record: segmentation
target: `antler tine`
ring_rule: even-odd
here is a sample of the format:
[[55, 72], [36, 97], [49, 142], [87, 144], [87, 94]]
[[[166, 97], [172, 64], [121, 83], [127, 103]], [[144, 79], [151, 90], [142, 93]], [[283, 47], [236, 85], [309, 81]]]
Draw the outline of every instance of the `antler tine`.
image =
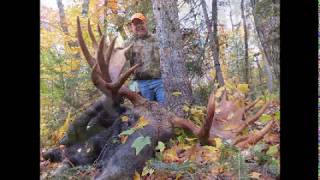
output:
[[245, 107], [245, 111], [247, 111], [253, 107], [260, 99], [259, 97], [258, 99], [257, 99], [253, 102], [249, 104]]
[[213, 90], [209, 98], [207, 106], [207, 117], [202, 126], [199, 133], [199, 137], [202, 143], [206, 144], [210, 143], [208, 141], [210, 135], [210, 131], [212, 124], [214, 116], [215, 110], [215, 95]]
[[245, 136], [239, 136], [235, 138], [231, 144], [234, 145], [235, 145], [240, 142], [243, 141], [247, 140], [248, 139], [248, 135], [243, 135]]
[[95, 59], [90, 53], [83, 38], [80, 22], [79, 15], [77, 18], [77, 35], [79, 44], [84, 56], [91, 68], [95, 65], [96, 60]]
[[235, 132], [238, 133], [239, 133], [249, 125], [253, 123], [258, 120], [261, 115], [262, 115], [269, 105], [271, 103], [267, 102], [256, 114], [246, 119]]
[[236, 143], [236, 147], [237, 146], [241, 148], [244, 148], [250, 145], [252, 145], [256, 143], [260, 140], [271, 130], [272, 126], [273, 125], [275, 121], [273, 120], [269, 122], [268, 123], [263, 129], [262, 129], [256, 133], [250, 136], [248, 136], [248, 138], [244, 141], [243, 141]]
[[98, 45], [93, 33], [90, 22], [90, 19], [88, 19], [88, 29], [89, 35], [92, 41], [92, 44], [95, 50], [97, 50], [98, 46]]
[[124, 83], [134, 71], [136, 69], [140, 66], [141, 66], [141, 64], [137, 64], [132, 67], [126, 72], [120, 76], [119, 80], [115, 83], [114, 84], [113, 86], [116, 91], [121, 88], [121, 87]]
[[105, 39], [105, 35], [104, 37], [103, 35], [100, 41], [97, 55], [98, 63], [99, 66], [102, 74], [100, 75], [102, 75], [102, 79], [103, 79], [107, 82], [111, 82], [111, 78], [110, 77], [108, 64], [106, 64], [106, 62], [104, 58], [104, 54], [103, 52], [105, 41], [104, 43]]
[[174, 116], [176, 117], [173, 117], [170, 121], [173, 125], [174, 127], [178, 127], [186, 129], [192, 132], [194, 135], [199, 136], [200, 132], [200, 128], [197, 126], [191, 121], [190, 120], [178, 117]]
[[99, 67], [98, 63], [96, 63], [93, 67], [91, 75], [91, 78], [94, 85], [104, 93], [108, 95], [111, 95], [111, 93], [108, 89], [108, 88], [110, 89], [111, 88], [110, 84], [106, 83], [103, 78], [102, 78], [100, 73], [98, 69]]
[[99, 24], [97, 24], [98, 34], [99, 32], [100, 37], [103, 35], [101, 30]]

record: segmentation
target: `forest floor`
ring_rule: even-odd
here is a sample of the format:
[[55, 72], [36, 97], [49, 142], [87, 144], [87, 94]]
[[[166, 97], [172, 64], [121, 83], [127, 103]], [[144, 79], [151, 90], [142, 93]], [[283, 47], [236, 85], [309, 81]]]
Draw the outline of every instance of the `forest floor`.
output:
[[[149, 160], [141, 173], [136, 172], [134, 180], [173, 179], [171, 180], [193, 179], [198, 180], [209, 179], [207, 180], [216, 179], [228, 180], [239, 179], [255, 179], [264, 180], [279, 179], [280, 167], [279, 161], [280, 159], [280, 122], [276, 120], [276, 123], [272, 130], [257, 144], [245, 150], [241, 150], [223, 141], [219, 138], [215, 138], [216, 146], [200, 146], [198, 139], [191, 134], [181, 129], [175, 129], [176, 136], [167, 143], [157, 147], [155, 153], [155, 157]], [[81, 166], [70, 168], [58, 177], [51, 175], [52, 171], [58, 167], [62, 163], [52, 163], [44, 160], [41, 156], [40, 169], [40, 179], [66, 179], [71, 180], [82, 179], [91, 179], [102, 171], [92, 166]], [[271, 116], [278, 112], [280, 107], [278, 102], [274, 102], [264, 113]], [[259, 120], [252, 127], [248, 129], [248, 133], [252, 133], [253, 129], [261, 129], [266, 122]], [[41, 149], [42, 153], [47, 149]]]

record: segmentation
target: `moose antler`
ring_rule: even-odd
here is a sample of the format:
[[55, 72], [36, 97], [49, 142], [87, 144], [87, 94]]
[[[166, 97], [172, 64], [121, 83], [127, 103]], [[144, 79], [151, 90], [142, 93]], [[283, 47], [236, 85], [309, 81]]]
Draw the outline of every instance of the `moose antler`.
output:
[[[239, 107], [232, 101], [228, 100], [226, 90], [223, 94], [222, 99], [217, 107], [215, 105], [215, 95], [213, 91], [209, 98], [207, 108], [207, 115], [205, 121], [201, 127], [196, 126], [192, 121], [178, 117], [169, 112], [155, 113], [154, 116], [163, 115], [160, 117], [156, 117], [153, 119], [164, 119], [163, 122], [169, 122], [174, 127], [180, 127], [189, 130], [198, 137], [203, 144], [210, 144], [212, 138], [217, 137], [225, 139], [231, 139], [233, 144], [239, 147], [243, 148], [258, 141], [268, 132], [269, 132], [273, 124], [273, 121], [269, 122], [264, 128], [255, 134], [241, 136], [242, 131], [251, 124], [258, 120], [270, 103], [267, 103], [255, 114], [244, 119], [244, 115], [259, 101], [257, 100], [244, 107]], [[83, 39], [79, 18], [77, 18], [78, 32], [78, 38], [81, 49], [88, 63], [92, 68], [91, 78], [95, 86], [107, 95], [114, 97], [118, 95], [125, 97], [130, 100], [135, 107], [148, 103], [148, 101], [137, 93], [131, 91], [123, 85], [128, 78], [141, 64], [136, 64], [124, 73], [122, 71], [126, 60], [125, 53], [132, 45], [122, 49], [118, 48], [114, 48], [116, 37], [112, 40], [109, 46], [105, 46], [105, 36], [102, 35], [98, 45], [91, 28], [90, 21], [88, 21], [88, 27], [89, 35], [92, 41], [93, 46], [96, 51], [96, 59], [91, 55]], [[151, 107], [152, 111], [167, 111], [154, 103], [150, 105], [144, 105], [145, 107], [140, 110], [140, 114], [146, 114], [147, 111], [151, 111], [147, 106]]]
[[[114, 38], [109, 46], [105, 46], [105, 37], [103, 34], [98, 45], [94, 36], [93, 32], [91, 28], [90, 21], [88, 21], [88, 27], [89, 35], [92, 41], [94, 49], [96, 50], [97, 58], [94, 58], [90, 53], [83, 38], [79, 16], [77, 19], [77, 34], [80, 47], [83, 53], [85, 58], [92, 69], [91, 77], [93, 82], [95, 86], [103, 92], [108, 95], [114, 96], [114, 95], [118, 94], [120, 89], [124, 83], [133, 72], [137, 68], [141, 65], [139, 64], [132, 67], [126, 72], [120, 76], [124, 66], [126, 60], [124, 55], [127, 50], [132, 46], [130, 44], [127, 48], [119, 49], [121, 48], [114, 49], [116, 38]], [[128, 91], [124, 87], [121, 93]], [[98, 31], [101, 32], [101, 30]]]

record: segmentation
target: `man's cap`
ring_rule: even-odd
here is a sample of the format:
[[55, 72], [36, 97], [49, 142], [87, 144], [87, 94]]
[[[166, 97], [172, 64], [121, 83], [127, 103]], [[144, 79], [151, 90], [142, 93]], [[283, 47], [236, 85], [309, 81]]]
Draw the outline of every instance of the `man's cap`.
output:
[[131, 21], [133, 21], [135, 19], [139, 19], [143, 21], [147, 20], [146, 19], [146, 17], [141, 13], [136, 13], [131, 17]]

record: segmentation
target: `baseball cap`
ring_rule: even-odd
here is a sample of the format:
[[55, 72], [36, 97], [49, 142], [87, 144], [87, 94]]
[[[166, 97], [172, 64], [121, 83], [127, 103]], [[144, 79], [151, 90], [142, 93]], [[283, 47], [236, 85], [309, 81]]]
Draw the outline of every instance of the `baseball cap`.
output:
[[146, 19], [146, 17], [141, 13], [135, 13], [133, 16], [132, 14], [131, 21], [133, 21], [133, 19], [139, 19], [143, 21], [147, 20]]

